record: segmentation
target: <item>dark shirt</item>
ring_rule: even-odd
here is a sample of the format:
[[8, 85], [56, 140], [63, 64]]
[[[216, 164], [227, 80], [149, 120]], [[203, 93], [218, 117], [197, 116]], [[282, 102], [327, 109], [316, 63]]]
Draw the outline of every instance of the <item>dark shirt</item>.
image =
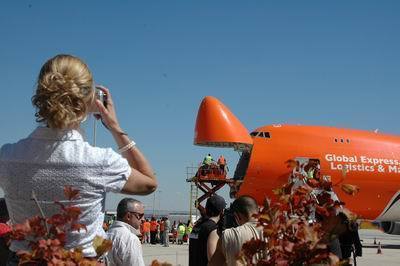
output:
[[207, 251], [207, 243], [209, 234], [218, 227], [216, 223], [212, 220], [208, 218], [204, 218], [195, 224], [189, 237], [189, 266], [203, 266], [208, 264]]
[[359, 236], [358, 231], [357, 225], [352, 224], [354, 225], [351, 225], [351, 229], [346, 230], [346, 232], [345, 232], [339, 236], [340, 244], [343, 257], [343, 259], [350, 258], [351, 256], [352, 248], [354, 244], [354, 247], [356, 256], [362, 256], [362, 247]]
[[0, 266], [5, 266], [9, 257], [11, 256], [11, 252], [8, 248], [7, 241], [6, 237], [0, 237]]

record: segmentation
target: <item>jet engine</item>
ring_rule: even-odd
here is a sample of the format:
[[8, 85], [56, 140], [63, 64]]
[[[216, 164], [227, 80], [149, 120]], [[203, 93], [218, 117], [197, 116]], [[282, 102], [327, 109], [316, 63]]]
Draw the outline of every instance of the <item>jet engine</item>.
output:
[[384, 221], [386, 222], [381, 222], [380, 225], [384, 232], [388, 234], [399, 235], [400, 235], [400, 222], [396, 222]]

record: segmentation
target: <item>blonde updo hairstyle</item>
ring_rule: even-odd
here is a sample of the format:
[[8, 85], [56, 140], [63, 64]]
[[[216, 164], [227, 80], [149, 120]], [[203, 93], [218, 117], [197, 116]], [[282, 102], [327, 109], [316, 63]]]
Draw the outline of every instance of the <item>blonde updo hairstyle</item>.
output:
[[41, 68], [38, 79], [36, 93], [32, 98], [32, 103], [37, 109], [35, 113], [36, 121], [46, 123], [48, 127], [58, 129], [65, 129], [72, 125], [80, 123], [86, 116], [92, 103], [94, 95], [93, 77], [88, 67], [83, 61], [76, 57], [69, 55], [57, 55], [46, 62]]

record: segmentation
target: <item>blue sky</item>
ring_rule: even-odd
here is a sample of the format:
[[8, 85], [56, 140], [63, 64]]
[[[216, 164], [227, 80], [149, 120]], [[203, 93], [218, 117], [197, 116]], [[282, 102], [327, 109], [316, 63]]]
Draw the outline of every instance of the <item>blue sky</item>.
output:
[[[47, 59], [59, 53], [69, 53], [80, 57], [88, 63], [96, 81], [109, 87], [115, 100], [121, 125], [130, 134], [150, 160], [158, 175], [161, 192], [156, 193], [156, 208], [182, 210], [188, 210], [189, 187], [185, 180], [185, 167], [199, 162], [206, 153], [211, 152], [216, 157], [221, 153], [226, 154], [231, 170], [235, 168], [238, 156], [232, 149], [211, 149], [193, 146], [193, 132], [198, 106], [205, 95], [213, 95], [224, 102], [249, 130], [272, 123], [285, 123], [323, 125], [371, 130], [378, 128], [383, 132], [400, 135], [399, 111], [400, 57], [400, 1], [156, 1], [0, 1], [0, 77], [2, 94], [0, 144], [14, 142], [28, 135], [35, 128], [34, 111], [30, 102], [39, 68]], [[99, 126], [98, 145], [116, 147], [107, 131]], [[112, 208], [120, 198], [110, 194], [106, 208]], [[139, 197], [152, 209], [153, 196]], [[91, 120], [85, 126], [90, 141], [92, 132]]]

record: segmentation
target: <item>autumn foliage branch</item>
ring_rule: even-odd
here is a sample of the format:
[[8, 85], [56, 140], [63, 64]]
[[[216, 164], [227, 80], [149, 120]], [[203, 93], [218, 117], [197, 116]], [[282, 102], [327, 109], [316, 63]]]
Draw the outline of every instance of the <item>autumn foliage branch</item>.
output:
[[[344, 203], [339, 201], [333, 191], [333, 185], [329, 178], [320, 176], [318, 163], [310, 161], [304, 164], [290, 160], [287, 166], [293, 170], [288, 183], [274, 191], [277, 200], [271, 201], [266, 198], [264, 206], [256, 216], [258, 223], [263, 229], [263, 239], [253, 239], [243, 245], [241, 259], [249, 265], [340, 265], [339, 258], [330, 252], [329, 245], [334, 238], [344, 232], [345, 228], [337, 213], [342, 211], [349, 217], [354, 217], [349, 211], [343, 208]], [[342, 186], [342, 190], [348, 194], [354, 195], [359, 191], [356, 186], [348, 184]]]
[[[68, 206], [56, 201], [55, 203], [60, 207], [60, 213], [55, 214], [49, 218], [43, 216], [36, 216], [31, 218], [20, 224], [14, 225], [10, 237], [13, 240], [24, 240], [29, 242], [30, 251], [18, 251], [17, 254], [20, 259], [19, 265], [45, 265], [54, 266], [59, 265], [72, 266], [76, 265], [85, 266], [104, 265], [97, 261], [97, 258], [91, 259], [83, 257], [82, 249], [78, 248], [71, 250], [65, 249], [67, 232], [72, 231], [76, 231], [87, 230], [85, 225], [78, 223], [78, 219], [81, 214], [80, 208], [72, 205]], [[94, 247], [99, 257], [111, 248], [111, 242], [100, 237], [96, 237], [94, 241]], [[67, 186], [64, 190], [65, 197], [71, 202], [79, 198], [79, 191]]]

